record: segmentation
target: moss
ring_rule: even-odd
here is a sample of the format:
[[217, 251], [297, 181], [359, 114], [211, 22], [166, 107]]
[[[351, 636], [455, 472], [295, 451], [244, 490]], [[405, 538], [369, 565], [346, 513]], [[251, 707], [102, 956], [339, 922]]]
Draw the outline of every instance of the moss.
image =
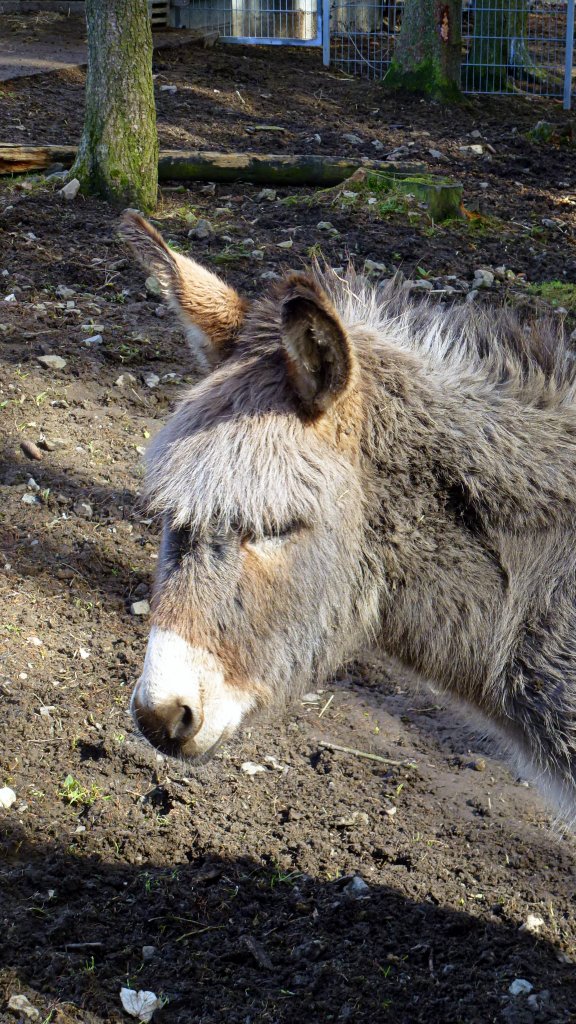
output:
[[527, 286], [527, 291], [531, 294], [539, 297], [554, 306], [560, 306], [572, 311], [576, 311], [576, 285], [565, 281], [555, 280], [533, 283]]
[[462, 95], [457, 85], [442, 74], [440, 64], [429, 57], [422, 61], [412, 69], [407, 70], [394, 58], [391, 63], [390, 67], [383, 81], [383, 86], [392, 91], [400, 91], [422, 95], [450, 103], [457, 103], [461, 101]]

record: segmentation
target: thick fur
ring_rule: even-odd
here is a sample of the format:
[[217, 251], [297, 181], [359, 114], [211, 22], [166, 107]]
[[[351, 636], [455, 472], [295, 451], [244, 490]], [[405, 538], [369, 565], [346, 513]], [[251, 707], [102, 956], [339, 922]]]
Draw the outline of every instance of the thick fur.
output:
[[353, 655], [367, 640], [482, 713], [574, 824], [576, 809], [576, 454], [575, 364], [571, 351], [548, 323], [523, 328], [511, 314], [415, 304], [394, 284], [380, 295], [352, 272], [342, 277], [315, 269], [307, 295], [317, 294], [322, 316], [334, 317], [334, 337], [350, 356], [332, 404], [316, 417], [305, 415], [287, 362], [282, 308], [293, 284], [289, 280], [252, 307], [227, 359], [190, 392], [150, 448], [147, 487], [150, 504], [166, 518], [153, 617], [156, 624], [217, 655], [233, 685], [257, 693], [260, 704], [297, 693]]

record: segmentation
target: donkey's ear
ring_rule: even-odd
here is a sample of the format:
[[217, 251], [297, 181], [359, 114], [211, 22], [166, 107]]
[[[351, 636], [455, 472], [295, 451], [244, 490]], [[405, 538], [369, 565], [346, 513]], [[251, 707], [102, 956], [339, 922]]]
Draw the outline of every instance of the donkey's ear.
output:
[[308, 414], [316, 415], [328, 410], [335, 400], [347, 390], [354, 372], [355, 358], [348, 336], [328, 297], [312, 277], [295, 273], [290, 276], [284, 286], [281, 297], [282, 342], [289, 376], [301, 403]]
[[226, 356], [245, 317], [246, 305], [237, 292], [214, 274], [190, 259], [169, 248], [158, 231], [135, 211], [127, 209], [122, 216], [119, 229], [120, 235], [130, 246], [143, 267], [156, 277], [168, 302], [177, 313], [185, 328], [187, 339], [196, 357], [198, 368], [206, 372]]

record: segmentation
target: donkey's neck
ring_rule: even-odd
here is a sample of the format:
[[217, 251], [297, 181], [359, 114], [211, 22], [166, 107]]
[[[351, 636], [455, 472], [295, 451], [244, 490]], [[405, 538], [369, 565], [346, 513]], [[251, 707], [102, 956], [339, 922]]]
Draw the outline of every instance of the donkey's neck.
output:
[[[473, 378], [460, 380], [427, 372], [411, 354], [392, 352], [383, 354], [366, 376], [366, 416], [363, 440], [364, 467], [370, 512], [369, 539], [375, 550], [374, 563], [382, 567], [378, 582], [381, 597], [380, 643], [413, 669], [481, 706], [483, 692], [511, 653], [515, 624], [508, 610], [516, 569], [515, 554], [526, 545], [525, 537], [538, 533], [538, 543], [526, 549], [535, 564], [537, 551], [544, 552], [560, 521], [566, 523], [576, 515], [576, 418], [569, 406], [543, 410], [513, 400]], [[524, 600], [537, 600], [537, 565], [523, 565]]]

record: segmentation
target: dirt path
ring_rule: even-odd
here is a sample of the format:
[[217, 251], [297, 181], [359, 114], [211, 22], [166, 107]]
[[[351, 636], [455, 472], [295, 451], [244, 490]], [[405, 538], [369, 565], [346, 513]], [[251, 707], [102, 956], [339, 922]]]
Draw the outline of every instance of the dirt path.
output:
[[[8, 81], [16, 78], [42, 74], [58, 70], [77, 70], [87, 63], [86, 35], [84, 16], [75, 14], [66, 15], [50, 12], [40, 12], [34, 15], [4, 14], [0, 13], [0, 81]], [[197, 33], [184, 31], [154, 32], [154, 45], [157, 50], [187, 44]]]
[[[62, 201], [59, 181], [0, 182], [0, 689], [2, 700], [0, 786], [13, 788], [17, 801], [0, 815], [0, 1022], [35, 1020], [49, 1024], [120, 1024], [120, 987], [155, 991], [165, 1004], [154, 1016], [156, 1024], [381, 1024], [570, 1024], [576, 1021], [576, 844], [553, 830], [548, 813], [532, 790], [508, 772], [497, 752], [426, 691], [415, 695], [395, 668], [367, 657], [320, 692], [257, 726], [202, 771], [160, 758], [135, 735], [127, 707], [146, 643], [146, 620], [130, 614], [131, 603], [148, 595], [157, 554], [158, 530], [139, 503], [144, 447], [192, 376], [181, 334], [114, 236], [117, 213], [97, 200]], [[464, 181], [467, 218], [435, 226], [415, 200], [282, 189], [267, 195], [251, 185], [166, 187], [155, 218], [167, 237], [253, 296], [284, 268], [299, 266], [321, 251], [334, 266], [350, 255], [378, 281], [398, 269], [439, 301], [507, 302], [546, 310], [574, 327], [575, 233], [574, 150], [561, 144], [538, 145], [524, 134], [540, 119], [569, 124], [557, 105], [514, 101], [468, 105], [457, 111], [384, 97], [377, 87], [327, 76], [316, 54], [186, 48], [156, 55], [159, 131], [163, 145], [291, 151], [388, 153], [398, 148]], [[11, 81], [3, 87], [0, 135], [5, 140], [75, 142], [82, 119], [82, 72], [76, 71]], [[377, 754], [400, 764], [385, 764], [321, 746], [324, 742]], [[495, 274], [489, 288], [472, 287], [478, 267]], [[21, 442], [42, 443], [42, 461], [28, 460]], [[32, 1003], [32, 1017], [8, 1003], [19, 993]], [[45, 354], [66, 360], [60, 368], [41, 366]], [[252, 128], [266, 124], [285, 129], [268, 135]], [[242, 767], [248, 761], [264, 769], [251, 777]]]

